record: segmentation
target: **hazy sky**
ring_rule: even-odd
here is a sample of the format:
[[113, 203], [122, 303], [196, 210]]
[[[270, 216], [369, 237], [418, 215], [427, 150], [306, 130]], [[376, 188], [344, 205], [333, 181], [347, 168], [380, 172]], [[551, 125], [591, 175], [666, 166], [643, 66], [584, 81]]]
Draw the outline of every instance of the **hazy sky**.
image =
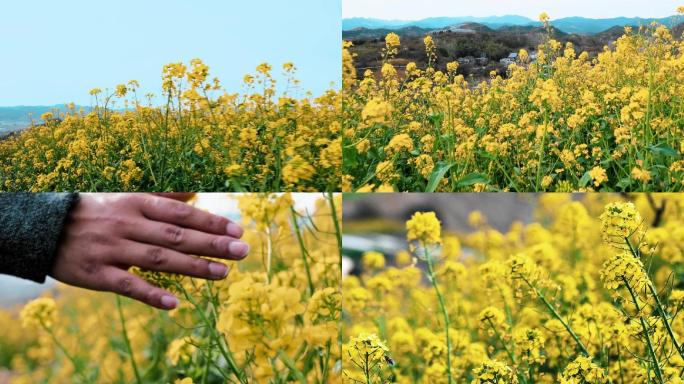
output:
[[[231, 218], [236, 219], [240, 216], [240, 212], [238, 208], [238, 201], [235, 197], [241, 195], [236, 193], [232, 194], [220, 193], [197, 193], [197, 199], [196, 206], [202, 209]], [[316, 202], [320, 199], [325, 198], [324, 194], [314, 193], [291, 193], [292, 197], [295, 204], [295, 208], [302, 213], [313, 213], [315, 210]]]
[[250, 72], [261, 62], [268, 61], [279, 71], [282, 62], [293, 61], [299, 69], [302, 88], [320, 94], [333, 82], [339, 86], [341, 76], [340, 21], [341, 0], [258, 0], [236, 1], [206, 0], [130, 0], [107, 1], [77, 0], [22, 0], [16, 1], [3, 1], [0, 13], [0, 106], [27, 105], [49, 105], [68, 102], [90, 105], [89, 90], [96, 87], [106, 89], [135, 78], [141, 83], [141, 93], [149, 92], [160, 93], [162, 66], [167, 63], [201, 58], [231, 91], [240, 90], [243, 75]]
[[676, 7], [684, 4], [683, 0], [528, 0], [373, 0], [343, 0], [343, 18], [356, 17], [365, 17], [386, 19], [415, 20], [436, 16], [468, 16], [521, 15], [536, 19], [542, 11], [546, 11], [553, 19], [571, 16], [580, 16], [592, 18], [607, 18], [620, 16], [633, 17], [662, 17], [676, 14]]

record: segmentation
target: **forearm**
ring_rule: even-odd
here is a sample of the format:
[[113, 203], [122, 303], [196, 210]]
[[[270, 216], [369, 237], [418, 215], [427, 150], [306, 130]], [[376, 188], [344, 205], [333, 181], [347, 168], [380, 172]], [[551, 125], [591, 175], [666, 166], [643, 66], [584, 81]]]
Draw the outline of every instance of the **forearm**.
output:
[[46, 193], [0, 193], [0, 274], [7, 274], [39, 282], [44, 282], [52, 267], [60, 236], [68, 214], [78, 199], [78, 194]]

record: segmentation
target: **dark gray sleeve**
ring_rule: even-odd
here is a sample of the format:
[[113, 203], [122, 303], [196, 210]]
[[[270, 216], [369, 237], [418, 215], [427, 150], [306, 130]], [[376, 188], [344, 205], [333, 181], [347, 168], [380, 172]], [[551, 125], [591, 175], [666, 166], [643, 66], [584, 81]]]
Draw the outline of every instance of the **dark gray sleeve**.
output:
[[78, 199], [78, 194], [72, 193], [0, 193], [0, 274], [8, 274], [42, 283], [51, 270], [61, 233], [69, 211], [74, 205]]

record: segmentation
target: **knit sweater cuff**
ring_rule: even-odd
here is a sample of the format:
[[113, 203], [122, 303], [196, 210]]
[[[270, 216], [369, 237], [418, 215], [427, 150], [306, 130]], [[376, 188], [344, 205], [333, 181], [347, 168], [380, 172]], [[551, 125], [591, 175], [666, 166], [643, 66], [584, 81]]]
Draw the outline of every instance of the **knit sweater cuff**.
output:
[[42, 283], [50, 272], [56, 255], [61, 234], [70, 210], [78, 200], [78, 194], [72, 193], [0, 193], [0, 273], [12, 275]]

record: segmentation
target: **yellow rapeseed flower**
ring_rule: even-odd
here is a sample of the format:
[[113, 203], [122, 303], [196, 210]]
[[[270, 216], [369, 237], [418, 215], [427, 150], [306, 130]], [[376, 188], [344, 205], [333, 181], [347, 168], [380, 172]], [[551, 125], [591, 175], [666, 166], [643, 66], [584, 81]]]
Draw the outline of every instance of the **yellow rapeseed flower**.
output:
[[55, 301], [52, 298], [45, 297], [41, 298], [38, 298], [31, 301], [26, 304], [21, 311], [20, 315], [22, 323], [22, 326], [29, 328], [43, 327], [48, 328], [52, 327], [57, 315], [57, 310]]
[[538, 19], [540, 22], [545, 23], [545, 24], [549, 22], [550, 18], [548, 14], [549, 13], [543, 12], [539, 15]]
[[393, 137], [385, 148], [385, 150], [390, 156], [396, 153], [405, 152], [403, 151], [409, 152], [413, 150], [413, 142], [411, 138], [408, 134], [400, 134]]
[[400, 36], [395, 33], [390, 33], [386, 35], [385, 40], [386, 48], [389, 49], [395, 48], [399, 46], [400, 46]]
[[383, 254], [379, 252], [375, 251], [367, 251], [362, 256], [362, 264], [364, 268], [373, 269], [381, 269], [385, 267], [385, 259]]
[[518, 384], [518, 379], [515, 373], [510, 367], [503, 363], [495, 360], [488, 360], [481, 363], [481, 365], [473, 370], [475, 377], [471, 382], [471, 384], [500, 384], [504, 383], [513, 384]]
[[384, 357], [389, 351], [385, 343], [379, 339], [378, 335], [374, 333], [361, 333], [358, 336], [351, 338], [349, 342], [344, 345], [343, 350], [346, 355], [351, 359], [350, 362], [369, 367], [384, 363]]
[[184, 337], [184, 338], [173, 340], [169, 345], [166, 355], [174, 366], [178, 365], [180, 361], [181, 362], [185, 363], [189, 362], [197, 348], [195, 345], [197, 342], [191, 337]]
[[626, 288], [629, 283], [629, 287], [636, 292], [640, 292], [648, 283], [649, 279], [644, 269], [643, 264], [640, 260], [634, 257], [631, 253], [625, 252], [620, 252], [604, 262], [600, 275], [605, 287], [613, 292], [615, 296], [620, 288]]
[[608, 180], [607, 175], [605, 169], [599, 166], [596, 166], [589, 171], [589, 175], [593, 181], [595, 187], [599, 187], [600, 185]]
[[586, 383], [590, 383], [603, 384], [611, 382], [606, 376], [604, 370], [596, 364], [589, 358], [585, 356], [578, 356], [575, 360], [570, 363], [563, 372], [560, 378], [560, 383], [563, 384]]
[[406, 222], [407, 235], [407, 239], [409, 242], [418, 241], [424, 244], [434, 244], [441, 243], [441, 224], [436, 215], [435, 212], [417, 212], [412, 215], [411, 219]]
[[614, 202], [605, 206], [604, 210], [600, 217], [603, 239], [607, 244], [616, 245], [621, 248], [624, 247], [625, 239], [635, 233], [642, 223], [642, 219], [634, 204], [630, 202]]
[[388, 116], [393, 110], [391, 104], [379, 98], [376, 98], [369, 101], [365, 106], [361, 114], [362, 118], [365, 122], [369, 124], [376, 123], [381, 124], [386, 122]]

